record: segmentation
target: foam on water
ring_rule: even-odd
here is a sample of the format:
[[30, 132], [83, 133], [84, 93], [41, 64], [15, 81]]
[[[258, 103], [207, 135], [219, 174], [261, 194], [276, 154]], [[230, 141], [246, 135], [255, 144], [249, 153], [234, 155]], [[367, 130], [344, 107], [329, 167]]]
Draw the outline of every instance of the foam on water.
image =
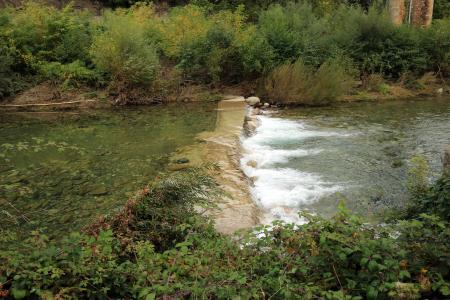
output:
[[299, 121], [295, 121], [278, 118], [273, 118], [265, 116], [258, 116], [259, 124], [260, 124], [256, 131], [255, 135], [249, 138], [249, 143], [252, 143], [260, 145], [271, 145], [281, 143], [288, 143], [291, 141], [296, 141], [319, 137], [342, 136], [348, 136], [351, 134], [346, 134], [329, 131], [322, 131], [312, 130], [306, 127], [304, 123]]
[[288, 144], [300, 144], [304, 140], [311, 138], [320, 138], [334, 136], [346, 136], [349, 135], [330, 131], [320, 131], [309, 128], [302, 122], [264, 116], [258, 116], [259, 126], [253, 136], [243, 139], [244, 154], [241, 160], [242, 167], [247, 176], [253, 180], [252, 193], [256, 202], [261, 206], [265, 213], [265, 222], [270, 222], [279, 218], [287, 222], [302, 223], [302, 219], [298, 217], [298, 212], [304, 206], [310, 204], [324, 196], [338, 191], [343, 188], [335, 183], [326, 182], [317, 174], [313, 174], [290, 168], [288, 164], [290, 159], [319, 154], [321, 149], [306, 150], [301, 148], [291, 149], [282, 149]]

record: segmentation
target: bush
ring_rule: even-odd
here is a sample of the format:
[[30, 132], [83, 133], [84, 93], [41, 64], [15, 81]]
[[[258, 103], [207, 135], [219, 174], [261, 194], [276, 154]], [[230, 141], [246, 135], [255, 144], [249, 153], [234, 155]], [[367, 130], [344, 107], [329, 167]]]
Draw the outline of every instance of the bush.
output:
[[251, 26], [239, 37], [236, 42], [242, 66], [242, 77], [251, 78], [259, 76], [273, 69], [275, 62], [275, 54], [273, 49], [265, 38], [257, 31], [255, 27]]
[[349, 89], [352, 81], [348, 71], [344, 68], [342, 63], [337, 60], [331, 60], [324, 63], [316, 70], [314, 68], [306, 66], [300, 58], [295, 63], [282, 65], [278, 67], [270, 74], [266, 80], [265, 88], [270, 101], [287, 104], [320, 105], [326, 104], [335, 100]]
[[344, 53], [353, 59], [362, 75], [377, 73], [382, 74], [388, 77], [398, 78], [404, 72], [410, 71], [420, 75], [427, 69], [427, 60], [425, 52], [421, 50], [420, 44], [421, 30], [407, 26], [395, 26], [390, 20], [388, 15], [384, 9], [380, 11], [377, 7], [372, 7], [367, 14], [358, 9], [342, 7], [336, 14], [336, 19], [333, 24], [335, 40], [339, 47], [344, 50]]
[[102, 81], [102, 75], [95, 70], [89, 69], [81, 62], [78, 60], [68, 64], [62, 64], [58, 62], [45, 63], [41, 63], [38, 68], [39, 68], [39, 72], [43, 77], [43, 78], [52, 82], [56, 84], [61, 84], [66, 87], [77, 87], [83, 84], [99, 85]]
[[302, 58], [305, 64], [317, 67], [324, 63], [330, 56], [334, 56], [334, 47], [330, 40], [329, 29], [325, 20], [317, 18], [313, 11], [312, 6], [304, 2], [302, 3], [289, 3], [285, 6], [275, 5], [270, 7], [268, 10], [261, 13], [258, 23], [258, 27], [261, 35], [266, 39], [268, 43], [273, 49], [278, 63], [282, 63], [286, 61], [295, 61], [298, 57]]
[[446, 0], [435, 0], [434, 3], [434, 8], [433, 17], [436, 19], [446, 19], [450, 18], [450, 2]]
[[110, 76], [112, 88], [121, 93], [126, 93], [127, 89], [137, 86], [145, 87], [149, 87], [154, 81], [159, 64], [159, 60], [156, 47], [148, 42], [143, 27], [129, 15], [117, 13], [107, 13], [104, 17], [102, 26], [103, 30], [96, 34], [90, 51], [91, 57], [97, 68]]
[[[122, 238], [112, 229], [101, 230], [95, 235], [73, 234], [58, 247], [44, 236], [35, 232], [23, 252], [0, 252], [2, 263], [0, 268], [1, 292], [14, 298], [47, 297], [88, 298], [92, 299], [115, 298], [154, 299], [159, 297], [174, 298], [204, 298], [227, 299], [235, 297], [264, 299], [269, 295], [274, 299], [385, 299], [389, 298], [398, 299], [444, 298], [450, 294], [448, 277], [450, 269], [450, 257], [448, 253], [450, 237], [448, 224], [433, 216], [421, 215], [420, 219], [382, 226], [371, 226], [342, 209], [337, 215], [328, 220], [308, 215], [303, 215], [310, 223], [299, 226], [277, 222], [235, 239], [217, 234], [212, 227], [206, 224], [192, 228], [189, 214], [183, 219], [186, 232], [182, 241], [163, 252], [157, 251], [145, 233], [127, 243], [125, 252]], [[140, 220], [151, 222], [153, 214], [141, 216]], [[132, 233], [134, 226], [128, 226]]]
[[15, 87], [15, 83], [16, 75], [11, 68], [14, 63], [14, 60], [10, 53], [9, 49], [4, 45], [0, 45], [0, 100], [8, 96], [12, 95], [16, 91]]
[[61, 10], [49, 6], [45, 6], [32, 2], [27, 2], [22, 9], [13, 12], [7, 32], [8, 39], [12, 40], [18, 52], [28, 66], [41, 61], [56, 61], [64, 64], [79, 60], [83, 62], [89, 62], [88, 52], [91, 42], [91, 37], [90, 16], [86, 13], [74, 11], [70, 5]]
[[450, 222], [450, 172], [447, 172], [437, 180], [437, 182], [431, 186], [425, 184], [421, 184], [414, 194], [409, 204], [407, 217], [412, 218], [417, 217], [421, 213], [434, 214], [449, 222]]
[[169, 18], [163, 23], [161, 30], [166, 39], [162, 44], [164, 51], [167, 56], [176, 60], [179, 67], [187, 78], [207, 82], [217, 82], [220, 80], [230, 81], [241, 75], [239, 54], [235, 41], [241, 34], [244, 28], [244, 17], [242, 13], [242, 9], [238, 9], [234, 13], [230, 11], [222, 11], [209, 16], [205, 13], [204, 9], [194, 5], [189, 5], [185, 7], [173, 9], [170, 14]]
[[449, 19], [445, 20], [436, 20], [433, 24], [429, 29], [422, 32], [422, 37], [420, 47], [426, 52], [427, 56], [427, 70], [428, 70], [440, 73], [441, 76], [446, 77], [450, 77], [450, 20]]

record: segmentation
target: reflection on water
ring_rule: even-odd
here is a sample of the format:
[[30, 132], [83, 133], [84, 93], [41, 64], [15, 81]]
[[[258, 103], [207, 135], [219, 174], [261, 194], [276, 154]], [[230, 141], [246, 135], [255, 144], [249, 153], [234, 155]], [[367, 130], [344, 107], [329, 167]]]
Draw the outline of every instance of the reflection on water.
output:
[[0, 114], [0, 200], [1, 228], [23, 233], [27, 233], [36, 228], [47, 228], [43, 231], [52, 236], [58, 236], [62, 233], [80, 228], [96, 216], [110, 212], [123, 204], [127, 197], [144, 185], [165, 168], [170, 154], [178, 148], [195, 142], [195, 136], [201, 131], [214, 129], [215, 120], [215, 104], [122, 109], [115, 111], [98, 111], [88, 114], [65, 113], [37, 115], [33, 114]]
[[450, 99], [437, 100], [350, 104], [324, 108], [302, 108], [285, 110], [274, 116], [262, 116], [257, 134], [243, 141], [246, 152], [242, 160], [243, 169], [255, 182], [253, 194], [262, 207], [268, 211], [268, 221], [279, 218], [295, 222], [297, 209], [307, 209], [326, 215], [334, 213], [340, 200], [345, 200], [348, 208], [361, 213], [370, 214], [388, 206], [402, 205], [407, 196], [406, 182], [409, 159], [416, 154], [423, 154], [428, 161], [433, 172], [432, 177], [436, 177], [441, 170], [441, 157], [446, 145], [450, 144]]

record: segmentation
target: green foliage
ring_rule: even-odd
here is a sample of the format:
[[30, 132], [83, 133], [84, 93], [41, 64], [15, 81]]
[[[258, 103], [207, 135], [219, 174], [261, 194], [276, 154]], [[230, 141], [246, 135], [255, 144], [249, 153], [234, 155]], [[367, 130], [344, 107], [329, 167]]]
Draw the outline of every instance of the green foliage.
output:
[[[329, 220], [307, 214], [300, 215], [308, 221], [304, 226], [277, 222], [234, 237], [223, 236], [215, 232], [208, 220], [198, 214], [200, 207], [209, 207], [211, 197], [218, 193], [215, 182], [201, 170], [194, 169], [163, 178], [147, 188], [135, 199], [131, 199], [119, 214], [96, 222], [82, 234], [73, 233], [58, 245], [37, 231], [32, 233], [28, 242], [21, 251], [0, 251], [2, 262], [0, 269], [0, 293], [19, 299], [32, 297], [49, 298], [53, 297], [98, 299], [111, 298], [123, 298], [154, 299], [158, 297], [212, 298], [223, 299], [235, 298], [314, 299], [397, 299], [446, 298], [450, 293], [450, 253], [450, 229], [448, 222], [432, 215], [420, 214], [414, 219], [381, 226], [370, 225], [352, 215], [341, 205], [337, 214]], [[448, 189], [442, 189], [442, 183], [438, 182], [434, 191], [440, 197], [448, 197]]]
[[17, 73], [13, 70], [14, 64], [14, 57], [11, 52], [11, 49], [4, 45], [0, 41], [0, 99], [12, 95], [20, 89], [21, 85], [21, 81]]
[[178, 243], [184, 241], [187, 235], [197, 230], [196, 225], [204, 226], [200, 222], [198, 210], [212, 207], [211, 198], [219, 194], [220, 190], [210, 176], [206, 174], [204, 169], [190, 169], [170, 176], [161, 178], [146, 188], [138, 201], [134, 200], [129, 201], [122, 212], [108, 220], [101, 220], [92, 226], [90, 231], [99, 234], [98, 230], [104, 228], [105, 224], [111, 224], [106, 228], [111, 228], [124, 246], [137, 241], [150, 241], [159, 252], [172, 248]]
[[434, 8], [433, 17], [436, 19], [446, 19], [450, 18], [450, 2], [446, 0], [435, 0], [434, 3]]
[[413, 198], [409, 212], [413, 215], [416, 215], [421, 212], [426, 212], [431, 214], [435, 214], [441, 217], [447, 221], [450, 221], [450, 173], [447, 172], [433, 185], [424, 191], [417, 197]]
[[354, 60], [362, 74], [368, 74], [379, 73], [389, 77], [398, 77], [403, 73], [407, 71], [415, 72], [417, 74], [422, 74], [428, 68], [426, 54], [422, 51], [420, 46], [421, 30], [406, 26], [396, 26], [392, 24], [387, 13], [376, 8], [372, 7], [367, 14], [358, 9], [342, 7], [336, 14], [336, 19], [334, 25], [336, 43], [348, 55]]
[[6, 36], [19, 53], [26, 65], [32, 67], [32, 64], [42, 61], [57, 61], [63, 63], [70, 63], [76, 60], [88, 62], [88, 51], [91, 41], [91, 33], [90, 18], [89, 14], [76, 12], [70, 5], [61, 10], [31, 2], [27, 2], [23, 8], [19, 10], [11, 12], [11, 19], [9, 24], [6, 29]]
[[62, 64], [58, 62], [50, 62], [52, 63], [42, 62], [39, 66], [39, 73], [46, 79], [56, 83], [60, 83], [64, 86], [79, 86], [82, 84], [99, 84], [102, 80], [102, 76], [96, 70], [88, 69], [83, 63], [78, 60], [68, 64]]
[[[56, 295], [74, 298], [153, 298], [163, 296], [173, 297], [226, 298], [240, 297], [251, 298], [265, 298], [269, 296], [276, 299], [296, 298], [307, 299], [380, 299], [408, 294], [408, 299], [417, 299], [424, 296], [446, 296], [450, 282], [446, 280], [450, 267], [450, 257], [446, 254], [450, 233], [446, 224], [435, 217], [423, 215], [421, 220], [405, 221], [394, 227], [375, 227], [364, 225], [361, 220], [342, 211], [330, 220], [304, 215], [310, 223], [298, 226], [280, 223], [258, 228], [258, 234], [251, 233], [237, 240], [216, 234], [210, 225], [199, 231], [190, 231], [182, 241], [163, 252], [158, 251], [150, 241], [143, 239], [127, 244], [127, 254], [122, 253], [123, 246], [115, 236], [114, 230], [102, 230], [95, 236], [73, 234], [57, 248], [44, 236], [36, 234], [31, 238], [26, 254], [14, 253], [0, 253], [4, 262], [0, 276], [4, 282], [10, 280], [5, 287], [16, 299], [36, 295], [42, 297]], [[392, 238], [395, 231], [398, 237]]]
[[307, 65], [320, 66], [330, 56], [332, 56], [332, 46], [329, 42], [328, 27], [324, 19], [319, 19], [314, 13], [311, 5], [304, 3], [290, 3], [286, 6], [276, 5], [261, 13], [258, 25], [262, 36], [266, 38], [269, 44], [274, 50], [278, 62], [293, 61], [300, 57]]
[[319, 105], [327, 104], [333, 101], [338, 97], [342, 95], [350, 88], [352, 80], [347, 70], [343, 67], [343, 63], [337, 60], [330, 60], [321, 65], [317, 70], [306, 66], [300, 58], [295, 63], [283, 65], [277, 68], [270, 74], [266, 80], [265, 89], [270, 100], [281, 103], [292, 104]]
[[445, 20], [437, 20], [434, 22], [432, 27], [422, 33], [422, 37], [420, 47], [426, 52], [427, 56], [428, 65], [431, 70], [434, 71], [440, 72], [442, 76], [446, 77], [450, 76], [450, 19]]
[[143, 27], [131, 16], [118, 13], [108, 13], [103, 17], [102, 30], [95, 35], [93, 43], [90, 50], [91, 57], [97, 68], [111, 76], [112, 83], [115, 89], [122, 91], [135, 85], [139, 85], [148, 86], [154, 81], [159, 64], [159, 60], [155, 46], [151, 44], [147, 41]]
[[[429, 72], [437, 73], [443, 78], [450, 76], [450, 25], [448, 19], [435, 20], [429, 29], [414, 28], [406, 25], [394, 27], [382, 5], [383, 1], [378, 1], [369, 9], [366, 1], [323, 0], [319, 1], [256, 1], [252, 0], [214, 1], [205, 0], [191, 1], [168, 1], [169, 5], [187, 4], [169, 9], [166, 15], [159, 13], [153, 3], [111, 2], [111, 6], [129, 6], [133, 4], [130, 8], [107, 11], [100, 17], [94, 17], [84, 11], [75, 10], [69, 5], [60, 10], [29, 1], [20, 9], [7, 8], [0, 10], [0, 54], [2, 58], [1, 67], [0, 94], [4, 97], [20, 90], [31, 77], [35, 79], [47, 79], [66, 85], [96, 84], [101, 85], [108, 81], [113, 93], [121, 95], [117, 101], [139, 98], [146, 93], [155, 93], [159, 87], [171, 85], [164, 83], [167, 78], [161, 78], [155, 83], [158, 71], [176, 66], [184, 80], [200, 83], [228, 84], [263, 78], [277, 67], [295, 62], [300, 58], [305, 66], [313, 72], [321, 73], [328, 65], [327, 61], [346, 57], [359, 72], [363, 83], [373, 74], [380, 74], [386, 79], [404, 78], [405, 74], [417, 78]], [[445, 14], [445, 4], [436, 0], [436, 14]], [[386, 93], [386, 86], [378, 86], [373, 89]], [[159, 68], [161, 57], [164, 68]]]

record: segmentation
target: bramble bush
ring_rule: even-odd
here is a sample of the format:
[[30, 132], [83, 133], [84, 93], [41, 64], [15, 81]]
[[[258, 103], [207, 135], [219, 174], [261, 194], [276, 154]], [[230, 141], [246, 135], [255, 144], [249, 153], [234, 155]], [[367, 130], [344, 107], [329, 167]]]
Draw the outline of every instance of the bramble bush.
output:
[[[55, 243], [39, 232], [33, 232], [27, 244], [19, 251], [1, 251], [0, 282], [0, 293], [5, 296], [18, 299], [37, 297], [43, 298], [60, 297], [71, 299], [87, 298], [94, 299], [117, 298], [154, 299], [159, 297], [180, 298], [212, 298], [227, 299], [237, 297], [245, 298], [300, 299], [440, 299], [450, 296], [450, 254], [450, 233], [449, 222], [434, 215], [420, 214], [413, 218], [379, 226], [365, 223], [361, 218], [350, 215], [342, 205], [338, 213], [330, 219], [304, 214], [308, 224], [298, 225], [277, 222], [231, 237], [218, 234], [208, 219], [198, 214], [199, 206], [210, 205], [209, 200], [218, 190], [213, 180], [198, 169], [178, 173], [173, 177], [165, 177], [147, 188], [136, 198], [129, 201], [121, 212], [96, 222], [82, 233], [73, 233], [60, 243]], [[432, 189], [448, 200], [448, 193], [441, 194], [441, 182]]]

